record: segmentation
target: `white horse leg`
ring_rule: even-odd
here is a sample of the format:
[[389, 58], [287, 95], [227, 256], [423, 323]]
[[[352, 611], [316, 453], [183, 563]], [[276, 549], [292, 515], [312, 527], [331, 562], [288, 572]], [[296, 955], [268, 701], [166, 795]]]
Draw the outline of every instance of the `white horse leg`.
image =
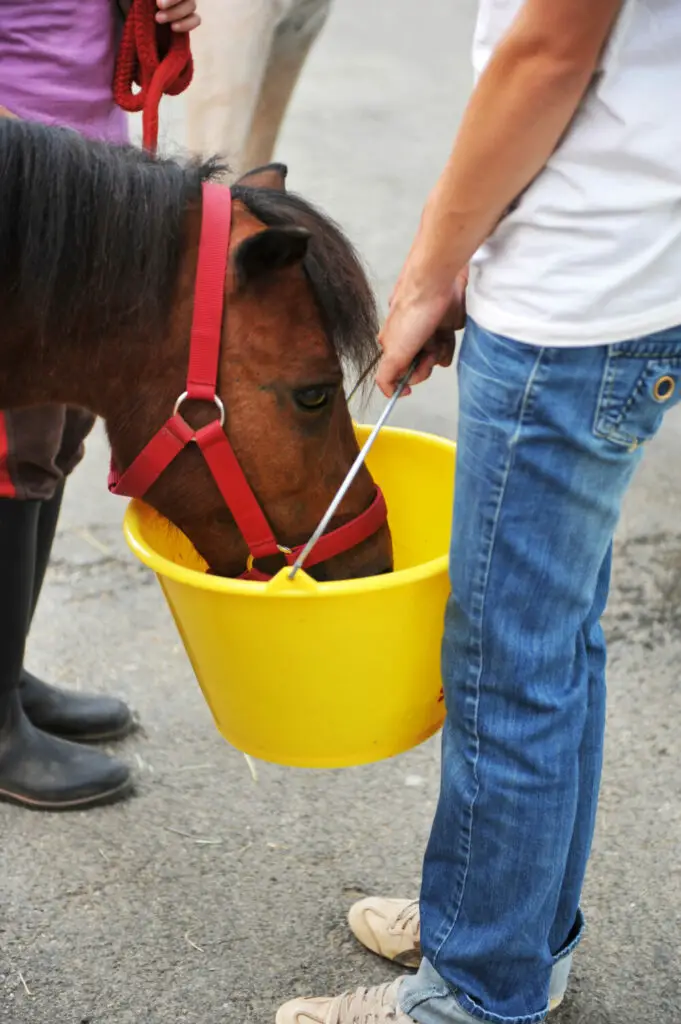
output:
[[191, 151], [204, 156], [220, 154], [235, 172], [241, 172], [244, 148], [249, 137], [277, 26], [282, 17], [280, 0], [202, 0], [200, 7], [202, 25], [192, 33], [191, 42], [195, 68], [193, 80], [185, 95], [186, 129], [186, 144]]
[[245, 168], [253, 168], [270, 162], [281, 126], [293, 91], [310, 50], [325, 22], [330, 8], [331, 0], [296, 0], [276, 29], [249, 134], [244, 146], [242, 162]]

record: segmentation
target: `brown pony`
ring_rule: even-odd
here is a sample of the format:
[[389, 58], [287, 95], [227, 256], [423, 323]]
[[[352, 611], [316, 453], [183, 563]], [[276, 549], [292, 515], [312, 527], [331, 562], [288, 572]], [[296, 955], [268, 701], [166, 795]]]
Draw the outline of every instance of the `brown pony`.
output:
[[[54, 402], [84, 407], [104, 418], [115, 462], [124, 470], [167, 419], [185, 385], [202, 208], [202, 185], [225, 172], [217, 163], [159, 159], [133, 147], [114, 147], [87, 140], [68, 130], [0, 119], [0, 302], [2, 333], [0, 356], [0, 408]], [[233, 210], [217, 390], [226, 410], [225, 430], [240, 464], [279, 542], [292, 547], [308, 539], [358, 452], [343, 388], [343, 366], [363, 374], [375, 359], [377, 324], [373, 295], [353, 249], [338, 228], [310, 204], [285, 190], [286, 168], [276, 164], [247, 174], [232, 186]], [[214, 572], [234, 577], [244, 571], [248, 550], [198, 450], [191, 444], [170, 464], [144, 499], [186, 534]], [[317, 579], [340, 579], [389, 571], [392, 564], [390, 536], [386, 526], [357, 547], [314, 568]], [[371, 503], [375, 485], [365, 469], [351, 488], [332, 527], [354, 518]], [[213, 408], [188, 402], [182, 412], [195, 427], [214, 417]], [[273, 572], [283, 563], [275, 558], [262, 568]]]

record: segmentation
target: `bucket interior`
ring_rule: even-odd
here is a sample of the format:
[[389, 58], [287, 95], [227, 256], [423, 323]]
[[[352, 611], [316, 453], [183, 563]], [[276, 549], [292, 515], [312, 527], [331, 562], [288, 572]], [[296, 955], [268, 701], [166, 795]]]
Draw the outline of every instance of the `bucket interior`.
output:
[[[449, 544], [454, 468], [453, 446], [451, 442], [403, 429], [385, 427], [378, 437], [367, 459], [367, 466], [385, 494], [392, 537], [396, 572], [408, 570], [447, 556]], [[183, 568], [205, 573], [207, 566], [188, 539], [175, 527], [149, 507], [144, 505], [143, 514], [139, 516], [136, 527], [142, 545], [163, 559]], [[358, 441], [361, 445], [370, 432], [371, 427], [357, 426]]]

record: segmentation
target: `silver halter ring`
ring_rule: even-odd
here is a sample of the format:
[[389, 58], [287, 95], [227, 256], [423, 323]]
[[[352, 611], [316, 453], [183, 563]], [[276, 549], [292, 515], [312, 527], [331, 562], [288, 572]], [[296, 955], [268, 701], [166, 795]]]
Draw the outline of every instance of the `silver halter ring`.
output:
[[[225, 418], [225, 407], [218, 395], [214, 395], [212, 401], [218, 411], [220, 426], [224, 428]], [[177, 415], [185, 401], [189, 398], [187, 391], [184, 391], [178, 398], [175, 403], [173, 410], [173, 415]]]

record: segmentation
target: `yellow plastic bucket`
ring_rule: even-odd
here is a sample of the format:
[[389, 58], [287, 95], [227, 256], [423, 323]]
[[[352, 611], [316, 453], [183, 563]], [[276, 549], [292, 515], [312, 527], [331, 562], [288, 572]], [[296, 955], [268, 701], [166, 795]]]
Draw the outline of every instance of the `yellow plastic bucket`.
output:
[[[134, 499], [128, 506], [124, 522], [125, 536], [134, 554], [157, 575], [199, 683], [221, 735], [234, 747], [256, 758], [284, 765], [314, 768], [338, 768], [386, 759], [423, 742], [441, 727], [444, 715], [439, 654], [448, 588], [448, 557], [456, 448], [451, 442], [418, 432], [386, 427], [379, 435], [366, 463], [385, 494], [394, 546], [396, 572], [386, 576], [319, 584], [302, 571], [290, 582], [286, 568], [266, 584], [206, 576], [205, 564], [187, 539], [144, 503]], [[357, 427], [358, 440], [363, 443], [371, 428]]]

